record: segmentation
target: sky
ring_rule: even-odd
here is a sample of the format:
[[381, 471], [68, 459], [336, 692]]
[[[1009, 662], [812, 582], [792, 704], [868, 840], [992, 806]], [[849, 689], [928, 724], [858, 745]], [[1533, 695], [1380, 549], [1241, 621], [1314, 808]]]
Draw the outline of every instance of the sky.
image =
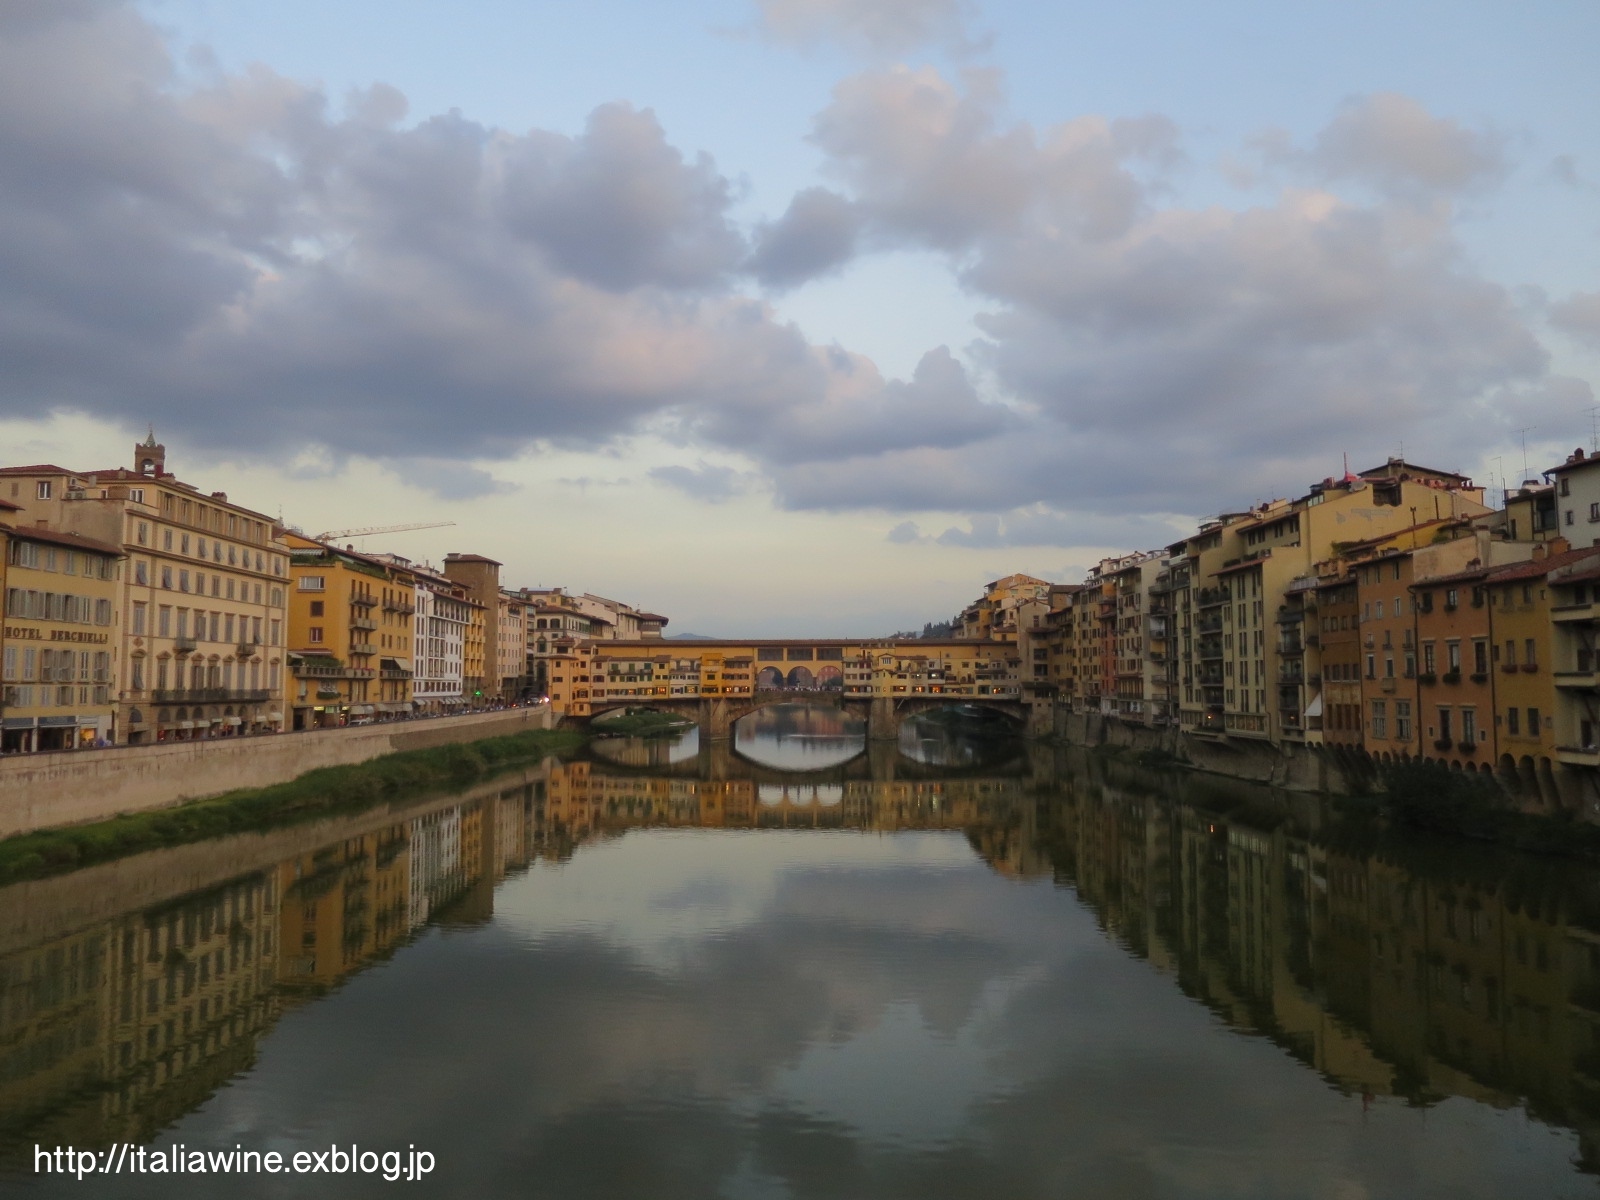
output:
[[450, 526], [370, 537], [362, 545], [436, 562], [452, 550], [500, 558], [506, 583], [597, 592], [670, 616], [669, 631], [734, 636], [866, 636], [942, 619], [1013, 570], [1073, 582], [1102, 555], [1165, 545], [1207, 515], [1277, 497], [1392, 454], [1512, 487], [1595, 440], [1600, 327], [1600, 83], [1587, 60], [1600, 28], [1591, 0], [1095, 4], [903, 0], [725, 0], [696, 4], [401, 0], [8, 0], [0, 18], [0, 463], [122, 464], [152, 424], [177, 475], [309, 531], [441, 520]]

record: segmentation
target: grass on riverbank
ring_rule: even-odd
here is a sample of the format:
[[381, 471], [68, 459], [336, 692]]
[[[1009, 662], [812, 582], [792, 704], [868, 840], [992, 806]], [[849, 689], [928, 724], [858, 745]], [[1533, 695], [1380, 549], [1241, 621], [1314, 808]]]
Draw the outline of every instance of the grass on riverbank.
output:
[[168, 808], [123, 815], [95, 823], [19, 835], [0, 842], [0, 884], [41, 877], [144, 850], [187, 843], [232, 833], [262, 830], [339, 811], [359, 809], [429, 788], [464, 785], [500, 766], [573, 750], [586, 740], [583, 734], [563, 731], [531, 730], [477, 741], [394, 753], [362, 763], [316, 769], [287, 782], [256, 788], [245, 788]]

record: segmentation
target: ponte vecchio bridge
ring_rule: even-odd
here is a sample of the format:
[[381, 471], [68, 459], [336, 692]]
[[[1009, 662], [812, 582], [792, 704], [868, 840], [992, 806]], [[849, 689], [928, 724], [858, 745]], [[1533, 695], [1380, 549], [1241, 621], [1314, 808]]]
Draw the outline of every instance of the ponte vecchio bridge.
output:
[[703, 738], [725, 739], [739, 719], [770, 704], [799, 702], [836, 707], [866, 720], [869, 741], [897, 739], [902, 721], [917, 713], [951, 705], [974, 706], [996, 711], [1023, 722], [1029, 717], [1020, 695], [1018, 649], [1014, 643], [967, 640], [689, 640], [579, 641], [548, 659], [548, 683], [553, 709], [564, 720], [579, 722], [620, 710], [645, 708], [681, 714], [699, 725]]

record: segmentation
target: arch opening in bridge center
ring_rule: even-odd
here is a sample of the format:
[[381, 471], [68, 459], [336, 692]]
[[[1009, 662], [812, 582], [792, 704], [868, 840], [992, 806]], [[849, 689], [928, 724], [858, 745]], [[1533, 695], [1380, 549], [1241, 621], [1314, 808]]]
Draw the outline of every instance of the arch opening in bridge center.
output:
[[986, 765], [1010, 759], [1022, 752], [1021, 740], [1026, 728], [1025, 714], [996, 706], [972, 704], [956, 699], [945, 701], [930, 699], [919, 703], [902, 717], [897, 745], [901, 755], [923, 765], [942, 767], [968, 767]]
[[775, 690], [785, 687], [785, 675], [781, 669], [770, 665], [760, 669], [756, 676], [756, 687], [761, 690]]
[[786, 681], [787, 686], [791, 688], [812, 688], [816, 686], [816, 678], [811, 669], [803, 665], [794, 666], [789, 672]]
[[835, 769], [864, 753], [867, 747], [867, 724], [858, 716], [845, 712], [838, 704], [819, 697], [813, 702], [800, 695], [793, 700], [769, 704], [739, 717], [732, 725], [732, 750], [738, 756], [757, 765], [780, 771], [810, 771]]

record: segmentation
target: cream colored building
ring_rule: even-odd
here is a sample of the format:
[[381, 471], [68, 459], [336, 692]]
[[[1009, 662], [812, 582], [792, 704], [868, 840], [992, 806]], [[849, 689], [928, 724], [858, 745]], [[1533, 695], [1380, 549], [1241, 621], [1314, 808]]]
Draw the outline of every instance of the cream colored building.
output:
[[279, 731], [285, 726], [284, 666], [288, 548], [271, 518], [231, 502], [223, 491], [205, 492], [166, 470], [165, 448], [152, 437], [134, 447], [132, 467], [75, 472], [52, 464], [0, 468], [0, 497], [20, 506], [16, 522], [74, 534], [120, 547], [126, 555], [118, 603], [120, 630], [114, 673], [117, 683], [112, 734], [119, 744]]

